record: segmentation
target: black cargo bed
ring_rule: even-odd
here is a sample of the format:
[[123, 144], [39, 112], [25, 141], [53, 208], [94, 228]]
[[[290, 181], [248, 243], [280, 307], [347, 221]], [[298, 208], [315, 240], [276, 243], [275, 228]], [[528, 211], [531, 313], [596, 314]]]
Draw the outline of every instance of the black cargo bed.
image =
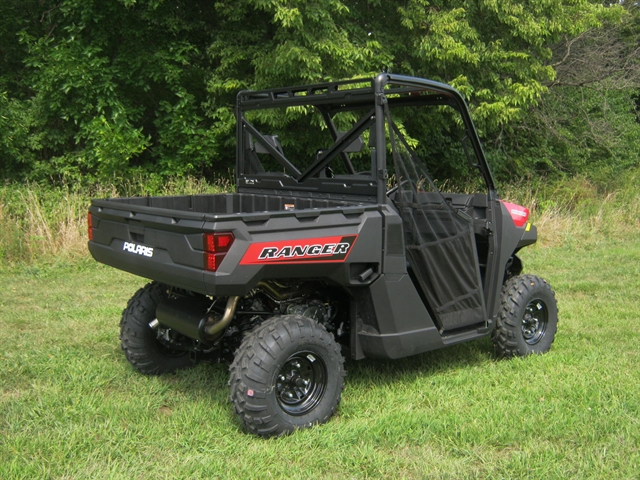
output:
[[362, 204], [359, 202], [341, 201], [325, 199], [239, 193], [230, 193], [228, 194], [211, 194], [172, 196], [115, 198], [102, 200], [93, 200], [94, 205], [117, 208], [116, 204], [122, 204], [168, 210], [215, 215], [237, 214], [241, 213], [272, 212], [292, 210], [334, 208], [355, 206]]

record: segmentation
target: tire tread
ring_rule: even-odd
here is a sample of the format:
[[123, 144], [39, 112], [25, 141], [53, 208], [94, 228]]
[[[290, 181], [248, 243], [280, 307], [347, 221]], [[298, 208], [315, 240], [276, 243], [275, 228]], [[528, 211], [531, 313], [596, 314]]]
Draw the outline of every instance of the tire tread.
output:
[[[554, 340], [558, 322], [557, 313], [557, 305], [554, 291], [544, 279], [530, 274], [526, 274], [509, 278], [503, 286], [500, 308], [495, 329], [492, 333], [492, 339], [498, 356], [502, 358], [509, 358], [517, 356], [524, 356], [534, 353], [544, 353], [549, 350]], [[541, 294], [549, 297], [548, 306], [550, 316], [545, 336], [544, 348], [540, 349], [525, 348], [520, 341], [521, 329], [521, 312], [531, 299], [535, 292], [542, 292]]]
[[179, 369], [187, 368], [193, 365], [186, 351], [184, 355], [174, 356], [162, 355], [153, 330], [148, 323], [155, 318], [155, 310], [165, 294], [165, 286], [156, 282], [151, 282], [136, 292], [128, 302], [127, 306], [123, 311], [120, 323], [120, 333], [121, 347], [127, 359], [136, 370], [146, 375], [158, 375], [175, 371]]
[[[269, 319], [247, 334], [238, 350], [230, 367], [230, 400], [244, 427], [250, 432], [263, 437], [278, 436], [289, 433], [296, 429], [327, 421], [336, 412], [344, 385], [344, 360], [339, 346], [325, 328], [311, 319], [296, 315], [288, 315]], [[326, 350], [331, 360], [337, 364], [337, 387], [336, 397], [327, 410], [308, 424], [302, 425], [295, 425], [287, 421], [287, 415], [275, 408], [275, 398], [269, 390], [269, 374], [279, 367], [276, 362], [286, 356], [287, 349], [297, 342], [302, 345], [309, 342]], [[308, 414], [320, 413], [317, 407]], [[249, 389], [255, 391], [251, 397], [247, 394]]]

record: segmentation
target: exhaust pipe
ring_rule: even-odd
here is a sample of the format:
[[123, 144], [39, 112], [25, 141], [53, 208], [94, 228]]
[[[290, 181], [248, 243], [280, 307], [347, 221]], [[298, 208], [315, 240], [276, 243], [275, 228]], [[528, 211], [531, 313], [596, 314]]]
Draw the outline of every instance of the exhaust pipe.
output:
[[211, 337], [215, 337], [227, 327], [233, 318], [240, 296], [230, 296], [228, 299], [224, 314], [220, 321], [216, 322], [212, 316], [208, 317], [207, 322], [203, 326], [203, 331], [206, 336]]

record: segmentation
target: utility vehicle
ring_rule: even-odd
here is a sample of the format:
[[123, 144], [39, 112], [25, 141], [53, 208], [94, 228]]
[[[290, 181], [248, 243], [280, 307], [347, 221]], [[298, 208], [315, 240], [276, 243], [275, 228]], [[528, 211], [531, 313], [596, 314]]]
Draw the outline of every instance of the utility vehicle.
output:
[[491, 335], [498, 355], [506, 357], [546, 352], [552, 344], [558, 323], [555, 293], [543, 279], [523, 273], [518, 250], [535, 242], [537, 235], [526, 208], [500, 200], [477, 133], [462, 95], [450, 86], [426, 79], [383, 73], [374, 78], [240, 92], [237, 97], [236, 193], [223, 194], [93, 199], [89, 211], [89, 248], [95, 260], [152, 280], [132, 297], [121, 317], [121, 344], [128, 361], [143, 374], [162, 374], [191, 366], [202, 360], [230, 361], [230, 398], [242, 424], [257, 436], [276, 436], [328, 420], [337, 408], [345, 381], [344, 357], [356, 360], [371, 358], [396, 359]]

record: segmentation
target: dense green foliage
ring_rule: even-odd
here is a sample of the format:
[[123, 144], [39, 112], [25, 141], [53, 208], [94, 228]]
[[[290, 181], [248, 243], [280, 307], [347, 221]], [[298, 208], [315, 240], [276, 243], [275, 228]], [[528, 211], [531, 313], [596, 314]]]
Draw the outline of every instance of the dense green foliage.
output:
[[625, 169], [637, 164], [640, 157], [640, 132], [638, 95], [640, 91], [640, 59], [638, 46], [640, 41], [640, 9], [637, 3], [621, 2], [627, 11], [619, 23], [606, 22], [602, 28], [589, 30], [577, 37], [564, 39], [553, 46], [553, 65], [556, 72], [554, 80], [548, 84], [548, 91], [541, 98], [537, 107], [529, 109], [530, 115], [512, 127], [512, 136], [502, 139], [503, 157], [508, 165], [526, 170], [527, 166], [535, 165], [538, 171], [586, 174], [601, 183], [610, 179]]
[[[633, 100], [639, 89], [637, 82], [609, 85], [619, 79], [613, 74], [592, 81], [585, 97], [585, 85], [557, 86], [559, 45], [590, 32], [611, 29], [624, 43], [637, 45], [638, 16], [634, 5], [602, 5], [583, 0], [479, 1], [407, 0], [399, 3], [376, 0], [246, 0], [211, 2], [194, 0], [4, 0], [0, 4], [0, 175], [14, 179], [83, 181], [88, 183], [130, 177], [139, 173], [161, 175], [209, 174], [232, 167], [235, 153], [233, 104], [237, 90], [356, 77], [386, 70], [432, 78], [454, 84], [467, 98], [499, 177], [509, 178], [516, 169], [523, 175], [539, 171], [582, 173], [591, 164], [604, 161], [611, 170], [637, 163], [639, 130]], [[573, 114], [579, 104], [596, 121], [612, 127], [591, 137], [592, 128]], [[618, 58], [627, 66], [637, 64], [631, 49]], [[603, 101], [602, 91], [615, 91]]]

